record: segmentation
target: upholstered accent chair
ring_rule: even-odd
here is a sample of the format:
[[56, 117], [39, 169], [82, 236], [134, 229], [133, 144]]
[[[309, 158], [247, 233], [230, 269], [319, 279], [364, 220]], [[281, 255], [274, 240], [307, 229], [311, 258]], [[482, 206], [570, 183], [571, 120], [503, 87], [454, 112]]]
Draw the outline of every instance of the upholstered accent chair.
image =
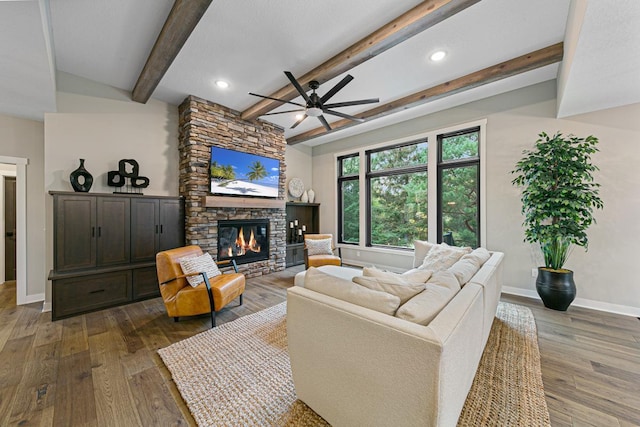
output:
[[[156, 265], [160, 291], [169, 317], [173, 317], [176, 322], [182, 317], [211, 313], [212, 327], [215, 327], [215, 313], [239, 296], [239, 305], [243, 304], [243, 293], [245, 289], [245, 276], [239, 272], [234, 260], [219, 262], [212, 266], [216, 273], [211, 277], [204, 271], [193, 272], [185, 274], [181, 265], [181, 260], [192, 259], [203, 255], [202, 249], [198, 245], [193, 245], [160, 252], [156, 256]], [[189, 282], [188, 278], [196, 277], [200, 283], [193, 287]], [[222, 274], [222, 270], [231, 268], [234, 272]]]
[[[305, 237], [304, 254], [305, 264], [305, 268], [314, 267], [318, 267], [324, 265], [332, 265], [341, 266], [342, 264], [340, 248], [336, 248], [333, 243], [333, 238], [332, 234], [306, 234]], [[338, 255], [335, 254], [337, 250]]]

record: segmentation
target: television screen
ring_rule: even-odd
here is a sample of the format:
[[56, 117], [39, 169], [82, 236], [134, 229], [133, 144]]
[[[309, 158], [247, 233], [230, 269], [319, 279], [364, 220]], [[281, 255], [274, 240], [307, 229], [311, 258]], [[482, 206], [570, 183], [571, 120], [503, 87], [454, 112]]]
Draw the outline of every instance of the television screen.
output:
[[278, 160], [266, 157], [218, 147], [211, 147], [210, 168], [210, 190], [212, 194], [278, 198], [280, 164]]

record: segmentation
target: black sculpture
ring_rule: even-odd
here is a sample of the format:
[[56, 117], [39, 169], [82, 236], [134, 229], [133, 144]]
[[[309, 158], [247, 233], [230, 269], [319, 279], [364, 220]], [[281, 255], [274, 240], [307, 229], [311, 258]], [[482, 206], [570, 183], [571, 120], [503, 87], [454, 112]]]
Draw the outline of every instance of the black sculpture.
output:
[[[148, 187], [150, 181], [149, 178], [143, 176], [139, 176], [139, 165], [137, 161], [133, 159], [122, 159], [119, 162], [117, 171], [109, 171], [107, 175], [108, 177], [108, 185], [114, 187], [118, 188], [126, 186], [126, 191], [113, 191], [117, 194], [122, 193], [144, 194], [139, 190]], [[129, 185], [125, 185], [129, 179]]]
[[70, 173], [70, 182], [75, 192], [88, 192], [92, 186], [93, 180], [93, 176], [85, 169], [84, 164], [85, 159], [80, 159], [80, 165], [77, 169]]

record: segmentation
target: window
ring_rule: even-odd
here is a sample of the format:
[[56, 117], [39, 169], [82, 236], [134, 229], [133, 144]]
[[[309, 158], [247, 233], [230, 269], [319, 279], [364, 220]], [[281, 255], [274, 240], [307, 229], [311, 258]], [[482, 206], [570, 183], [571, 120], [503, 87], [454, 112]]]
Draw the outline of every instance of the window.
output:
[[428, 227], [427, 220], [427, 141], [423, 139], [390, 147], [366, 151], [367, 167], [366, 181], [367, 195], [367, 246], [380, 246], [410, 248], [414, 239], [426, 240]]
[[338, 201], [339, 223], [338, 241], [341, 243], [359, 244], [360, 220], [360, 202], [359, 179], [360, 159], [359, 154], [351, 154], [353, 155], [343, 156], [338, 158], [338, 168], [339, 172], [338, 181]]
[[413, 240], [428, 240], [434, 242], [445, 242], [452, 245], [478, 247], [481, 243], [481, 229], [484, 219], [484, 204], [481, 200], [481, 187], [484, 183], [483, 170], [484, 128], [486, 121], [482, 120], [471, 124], [433, 131], [397, 142], [355, 149], [337, 157], [338, 229], [338, 243], [379, 249], [413, 249]]
[[452, 133], [438, 135], [438, 207], [438, 240], [457, 246], [470, 246], [474, 248], [480, 246], [479, 216], [480, 170], [479, 143], [480, 127]]

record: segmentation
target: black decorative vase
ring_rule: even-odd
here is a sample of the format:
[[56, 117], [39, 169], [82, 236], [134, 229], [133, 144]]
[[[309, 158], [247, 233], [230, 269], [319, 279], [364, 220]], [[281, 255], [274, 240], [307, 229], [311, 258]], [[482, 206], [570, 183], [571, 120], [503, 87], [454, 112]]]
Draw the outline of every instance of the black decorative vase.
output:
[[553, 270], [543, 267], [539, 267], [536, 283], [536, 289], [543, 302], [545, 307], [560, 311], [566, 311], [575, 298], [576, 294], [576, 287], [573, 278], [573, 271], [569, 270]]
[[80, 166], [70, 174], [70, 182], [75, 192], [88, 192], [92, 186], [93, 180], [93, 176], [85, 169], [84, 164], [85, 159], [80, 159]]

